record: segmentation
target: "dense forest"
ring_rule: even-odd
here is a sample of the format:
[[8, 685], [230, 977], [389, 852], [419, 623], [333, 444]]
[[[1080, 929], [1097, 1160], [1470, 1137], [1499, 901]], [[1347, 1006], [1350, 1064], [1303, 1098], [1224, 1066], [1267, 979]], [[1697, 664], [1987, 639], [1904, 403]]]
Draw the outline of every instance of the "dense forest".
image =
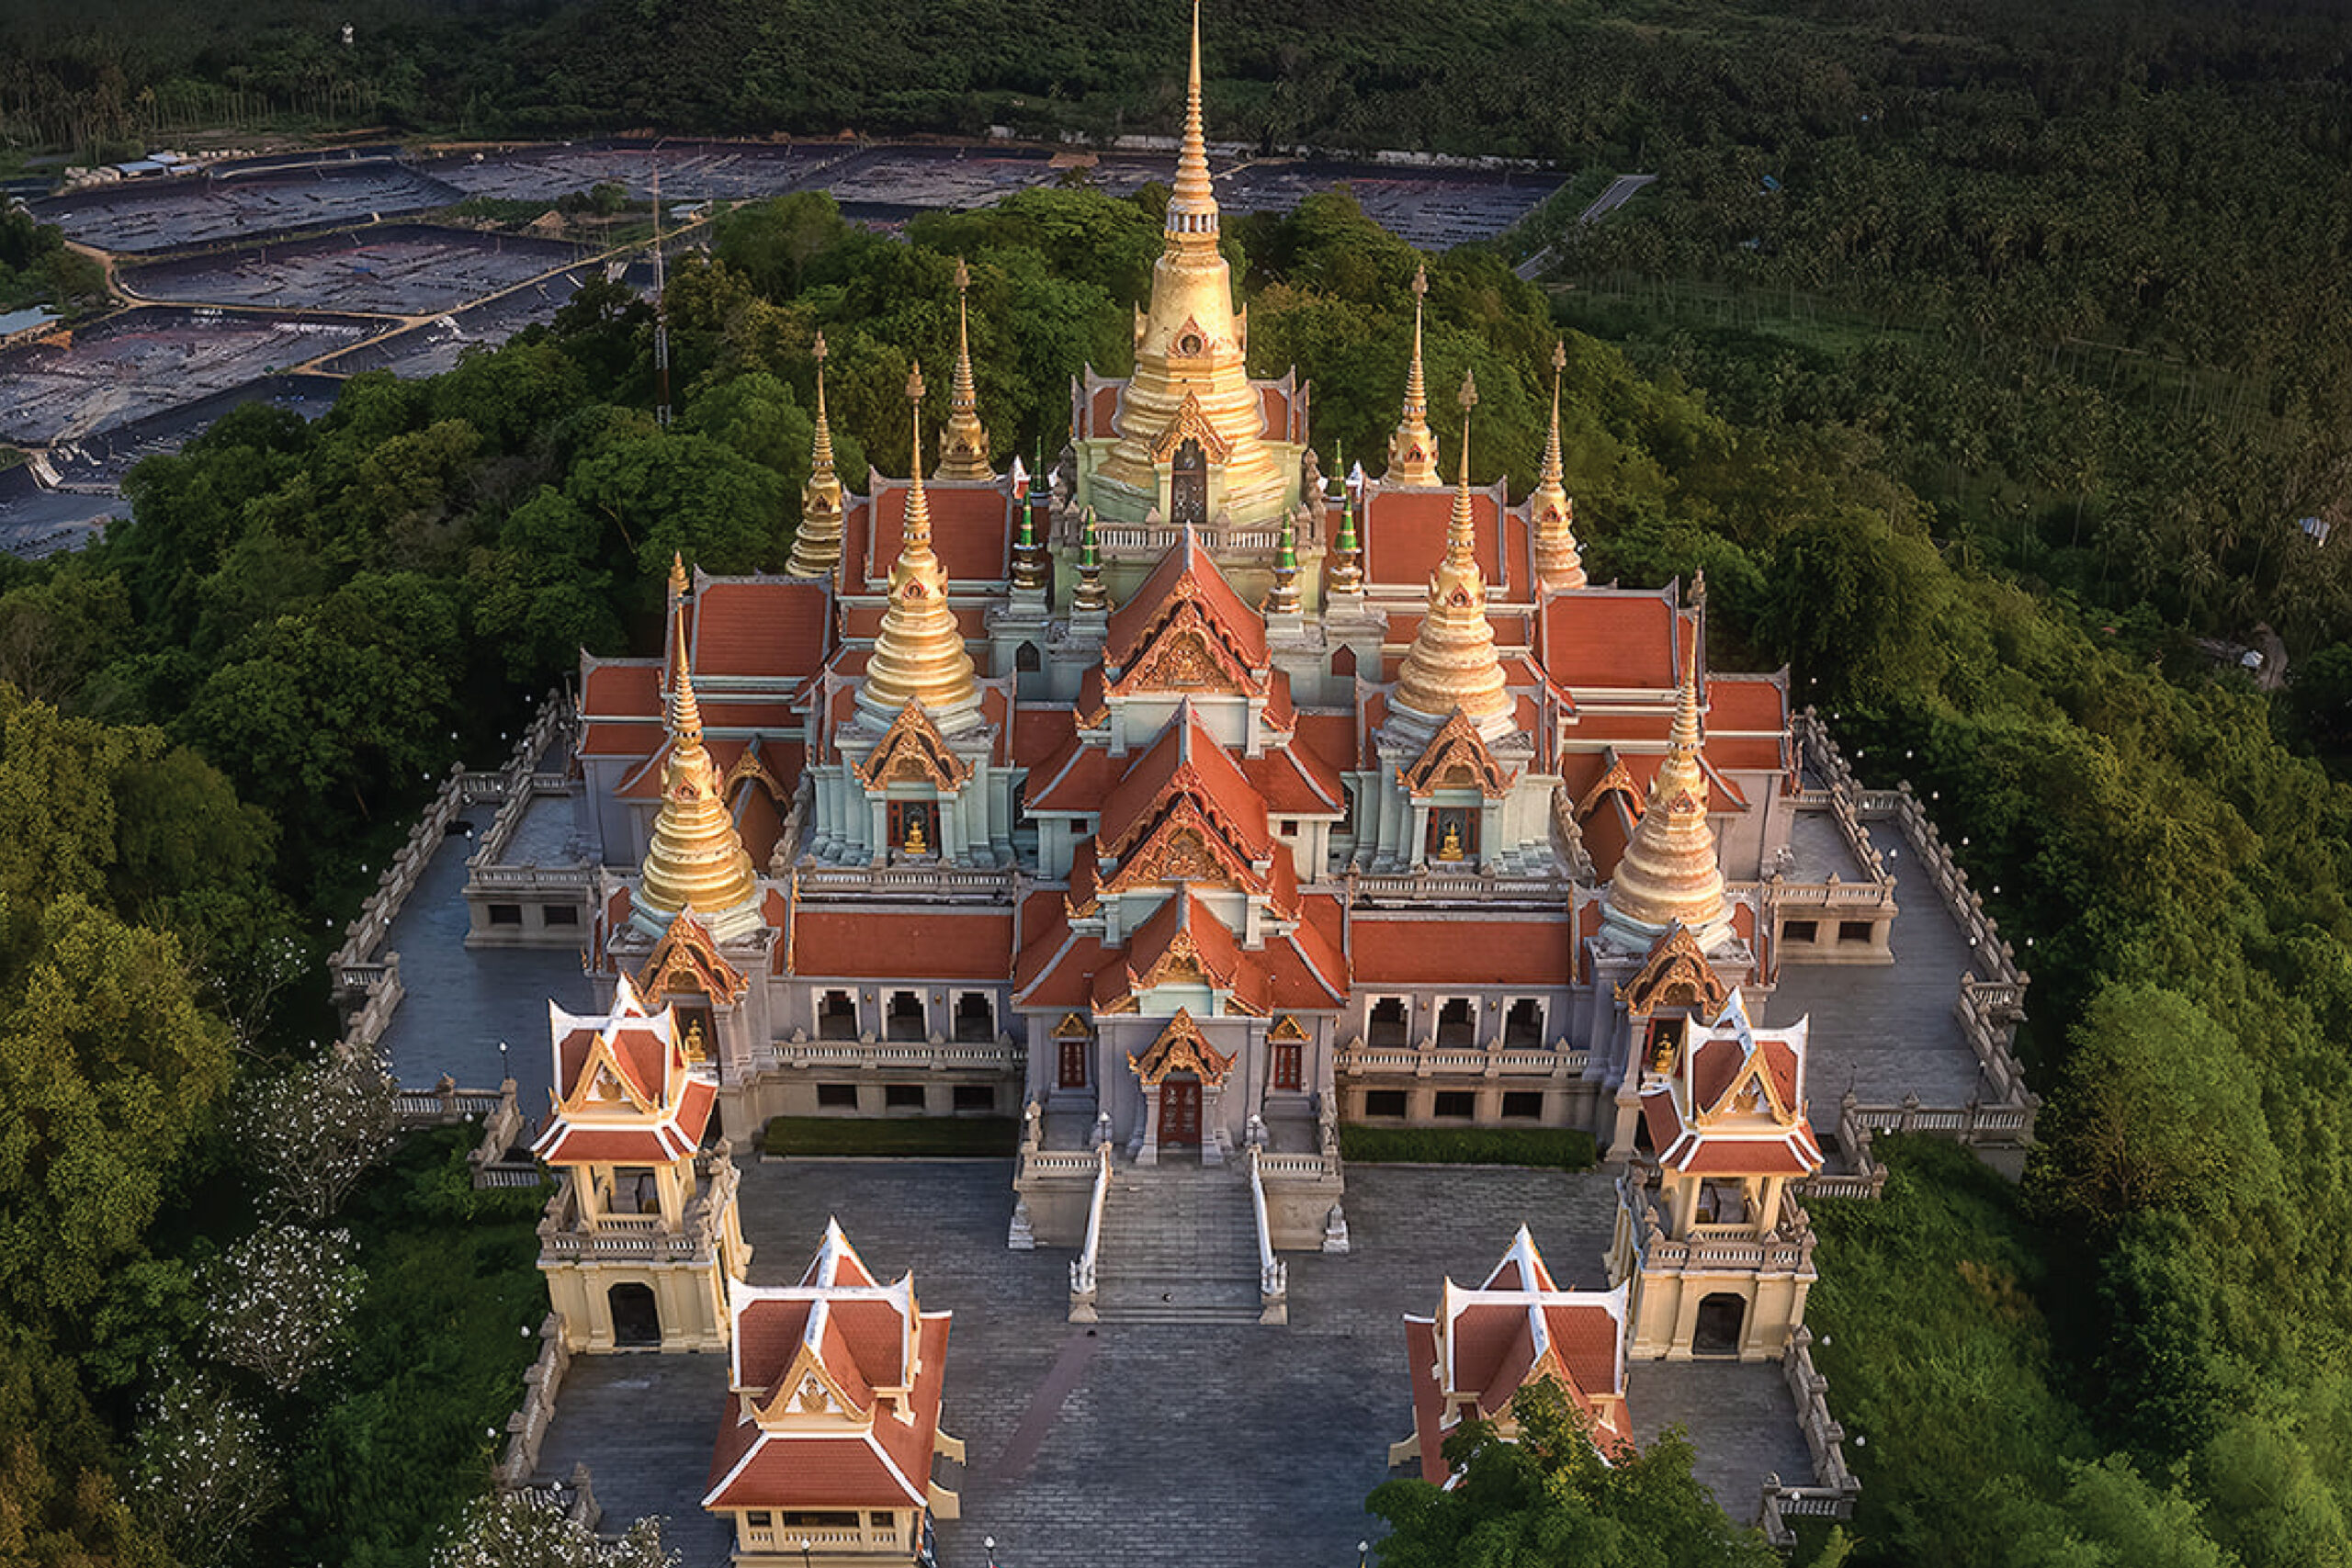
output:
[[[1822, 1205], [1816, 1348], [1866, 1487], [1852, 1537], [1805, 1550], [1854, 1563], [2281, 1568], [2352, 1562], [2352, 795], [2328, 771], [2352, 750], [2352, 580], [2297, 519], [2352, 523], [2352, 78], [2335, 6], [1824, 0], [1772, 12], [1719, 5], [1295, 8], [1243, 28], [1209, 11], [1212, 123], [1244, 141], [1526, 153], [1582, 169], [1655, 168], [1660, 183], [1590, 233], [1547, 211], [1505, 245], [1432, 260], [1431, 384], [1477, 372], [1482, 470], [1532, 472], [1555, 334], [1566, 328], [1567, 476], [1596, 578], [1648, 583], [1705, 569], [1721, 659], [1792, 668], [1874, 784], [1913, 779], [2028, 957], [2044, 1145], [2016, 1187], [1944, 1147], [1895, 1147], [1886, 1202]], [[0, 573], [0, 1559], [148, 1563], [243, 1527], [234, 1561], [416, 1563], [481, 1479], [536, 1319], [526, 1225], [502, 1213], [424, 1243], [465, 1207], [443, 1147], [414, 1147], [363, 1179], [341, 1213], [362, 1270], [332, 1378], [287, 1388], [209, 1347], [194, 1302], [241, 1258], [266, 1174], [237, 1130], [248, 1097], [300, 1089], [326, 1032], [317, 960], [451, 754], [483, 755], [578, 649], [643, 649], [671, 551], [720, 572], [781, 565], [807, 450], [812, 334], [823, 329], [843, 466], [902, 470], [905, 369], [948, 350], [954, 258], [968, 256], [981, 396], [1003, 457], [1058, 445], [1074, 367], [1121, 371], [1162, 197], [1063, 190], [914, 222], [902, 243], [854, 230], [819, 195], [740, 208], [670, 285], [679, 421], [651, 421], [650, 307], [617, 288], [584, 290], [552, 324], [423, 384], [360, 377], [317, 424], [254, 407], [131, 477], [139, 514], [85, 557]], [[347, 49], [308, 6], [34, 3], [0, 17], [0, 122], [23, 144], [140, 137], [233, 118], [425, 130], [1166, 131], [1182, 18], [1168, 6], [902, 6], [884, 27], [842, 6], [352, 5]], [[1402, 376], [1416, 256], [1337, 196], [1227, 225], [1261, 373], [1300, 366], [1327, 458], [1378, 450]], [[1596, 1512], [1684, 1529], [1672, 1456], [1616, 1485], [1555, 1455], [1487, 1457], [1495, 1479], [1452, 1507], [1390, 1492], [1396, 1562], [1510, 1561], [1525, 1542], [1576, 1540], [1593, 1562], [1626, 1548]], [[160, 1501], [190, 1412], [268, 1479], [200, 1529]], [[2290, 677], [2259, 688], [2198, 639], [2256, 640], [2272, 628]], [[1520, 283], [1505, 262], [1557, 241], [1545, 288]]]

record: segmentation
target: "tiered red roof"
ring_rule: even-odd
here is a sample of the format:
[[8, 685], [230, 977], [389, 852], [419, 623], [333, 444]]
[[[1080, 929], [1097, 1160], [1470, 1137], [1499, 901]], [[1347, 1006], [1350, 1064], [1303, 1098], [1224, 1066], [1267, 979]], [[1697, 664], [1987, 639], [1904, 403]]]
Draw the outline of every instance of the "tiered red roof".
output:
[[1399, 913], [1386, 919], [1375, 912], [1359, 912], [1349, 928], [1349, 954], [1358, 979], [1367, 986], [1418, 986], [1444, 984], [1556, 987], [1567, 984], [1572, 959], [1570, 924], [1561, 915], [1486, 916], [1462, 919], [1433, 919], [1426, 914]]
[[707, 1126], [718, 1087], [707, 1072], [691, 1068], [675, 1036], [673, 1012], [666, 1006], [657, 1012], [647, 1010], [626, 976], [618, 978], [613, 1008], [603, 1017], [572, 1015], [551, 1001], [548, 1008], [554, 1059], [553, 1110], [532, 1152], [550, 1165], [597, 1163], [662, 1165], [694, 1155]]
[[1513, 1394], [1532, 1382], [1551, 1379], [1589, 1422], [1590, 1435], [1605, 1457], [1631, 1449], [1631, 1424], [1625, 1400], [1624, 1334], [1627, 1286], [1603, 1292], [1558, 1290], [1523, 1225], [1502, 1260], [1481, 1286], [1467, 1291], [1446, 1280], [1436, 1316], [1405, 1318], [1419, 1455], [1425, 1480], [1444, 1486], [1453, 1479], [1442, 1455], [1443, 1442], [1465, 1417], [1497, 1418], [1507, 1416]]
[[1803, 1177], [1819, 1169], [1824, 1157], [1805, 1117], [1804, 1075], [1809, 1021], [1772, 1032], [1752, 1025], [1739, 992], [1733, 991], [1712, 1025], [1688, 1030], [1670, 1074], [1646, 1076], [1641, 1094], [1642, 1111], [1660, 1164], [1667, 1168], [1699, 1175]]
[[717, 1438], [703, 1506], [709, 1509], [910, 1509], [931, 1506], [950, 1314], [920, 1312], [910, 1274], [887, 1286], [876, 1281], [835, 1224], [829, 1223], [824, 1242], [798, 1285], [760, 1289], [731, 1280], [730, 1404]]

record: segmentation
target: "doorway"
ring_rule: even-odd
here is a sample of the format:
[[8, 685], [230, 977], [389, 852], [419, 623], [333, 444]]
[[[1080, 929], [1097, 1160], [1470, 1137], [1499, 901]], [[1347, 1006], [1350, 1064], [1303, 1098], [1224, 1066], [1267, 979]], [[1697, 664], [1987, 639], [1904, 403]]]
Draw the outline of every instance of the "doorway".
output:
[[1736, 1357], [1739, 1352], [1747, 1303], [1739, 1296], [1728, 1293], [1715, 1293], [1703, 1298], [1697, 1310], [1691, 1350], [1695, 1357]]
[[613, 1285], [608, 1292], [608, 1305], [616, 1348], [659, 1348], [662, 1337], [657, 1301], [651, 1289], [643, 1283], [627, 1282]]
[[1170, 1077], [1160, 1083], [1159, 1143], [1162, 1146], [1182, 1145], [1197, 1146], [1201, 1141], [1202, 1108], [1202, 1086], [1197, 1077]]

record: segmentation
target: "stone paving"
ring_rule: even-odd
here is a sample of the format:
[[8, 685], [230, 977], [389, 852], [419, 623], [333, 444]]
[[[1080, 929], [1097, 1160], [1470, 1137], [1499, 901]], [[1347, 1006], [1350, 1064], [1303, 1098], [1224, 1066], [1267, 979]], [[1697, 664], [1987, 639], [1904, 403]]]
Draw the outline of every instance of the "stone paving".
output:
[[[384, 1052], [396, 1077], [408, 1087], [428, 1087], [447, 1073], [466, 1088], [493, 1088], [500, 1077], [499, 1040], [510, 1043], [509, 1069], [517, 1081], [519, 1100], [527, 1116], [543, 1112], [552, 1073], [547, 1008], [551, 999], [574, 1011], [586, 1011], [594, 998], [576, 950], [468, 950], [464, 944], [469, 917], [462, 896], [471, 840], [458, 834], [444, 840], [393, 923], [385, 946], [399, 954], [405, 996], [383, 1036]], [[485, 803], [470, 809], [464, 818], [478, 833], [487, 829], [495, 807]]]
[[1954, 1014], [1960, 976], [1971, 967], [1970, 946], [1894, 822], [1865, 823], [1872, 841], [1895, 876], [1898, 908], [1889, 940], [1896, 960], [1892, 965], [1788, 964], [1781, 969], [1768, 1017], [1776, 1026], [1811, 1016], [1807, 1086], [1810, 1117], [1816, 1129], [1835, 1129], [1841, 1097], [1849, 1087], [1866, 1104], [1895, 1104], [1913, 1093], [1926, 1105], [1957, 1107], [1975, 1096], [1993, 1098]]
[[[1002, 1242], [1011, 1206], [1011, 1162], [790, 1162], [743, 1167], [743, 1220], [756, 1283], [796, 1279], [829, 1216], [838, 1218], [870, 1266], [888, 1279], [911, 1267], [923, 1305], [955, 1310], [944, 1425], [969, 1445], [967, 1466], [942, 1465], [940, 1480], [962, 1495], [963, 1519], [941, 1525], [942, 1559], [957, 1568], [979, 1564], [989, 1535], [1003, 1568], [1213, 1563], [1291, 1568], [1351, 1562], [1357, 1540], [1379, 1533], [1362, 1499], [1386, 1478], [1385, 1447], [1409, 1431], [1400, 1315], [1432, 1310], [1443, 1278], [1481, 1280], [1524, 1221], [1564, 1285], [1599, 1285], [1615, 1198], [1606, 1175], [1503, 1169], [1357, 1167], [1350, 1172], [1351, 1255], [1289, 1255], [1292, 1321], [1288, 1327], [1067, 1324], [1067, 1251], [1009, 1252]], [[727, 1537], [695, 1508], [724, 1399], [725, 1362], [718, 1357], [601, 1357], [575, 1360], [542, 1457], [541, 1474], [559, 1479], [585, 1461], [611, 1523], [663, 1512], [689, 1568], [722, 1565]], [[1762, 1473], [1803, 1476], [1803, 1446], [1777, 1368], [1643, 1365], [1632, 1371], [1628, 1397], [1645, 1433], [1669, 1422], [1687, 1426], [1702, 1454], [1701, 1473], [1739, 1517], [1750, 1517]]]

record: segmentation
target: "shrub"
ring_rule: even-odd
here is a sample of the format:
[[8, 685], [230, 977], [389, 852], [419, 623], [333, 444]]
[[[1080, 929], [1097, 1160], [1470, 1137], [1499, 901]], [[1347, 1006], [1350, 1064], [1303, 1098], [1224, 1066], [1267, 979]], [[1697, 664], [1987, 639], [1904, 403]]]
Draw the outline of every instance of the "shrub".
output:
[[763, 1134], [762, 1148], [765, 1154], [788, 1156], [1012, 1156], [1017, 1146], [1017, 1121], [1011, 1117], [932, 1118], [778, 1117], [770, 1120]]
[[1593, 1135], [1580, 1129], [1540, 1128], [1434, 1128], [1347, 1125], [1340, 1128], [1341, 1154], [1346, 1160], [1366, 1163], [1406, 1163], [1507, 1165], [1579, 1170], [1592, 1167], [1598, 1155]]

